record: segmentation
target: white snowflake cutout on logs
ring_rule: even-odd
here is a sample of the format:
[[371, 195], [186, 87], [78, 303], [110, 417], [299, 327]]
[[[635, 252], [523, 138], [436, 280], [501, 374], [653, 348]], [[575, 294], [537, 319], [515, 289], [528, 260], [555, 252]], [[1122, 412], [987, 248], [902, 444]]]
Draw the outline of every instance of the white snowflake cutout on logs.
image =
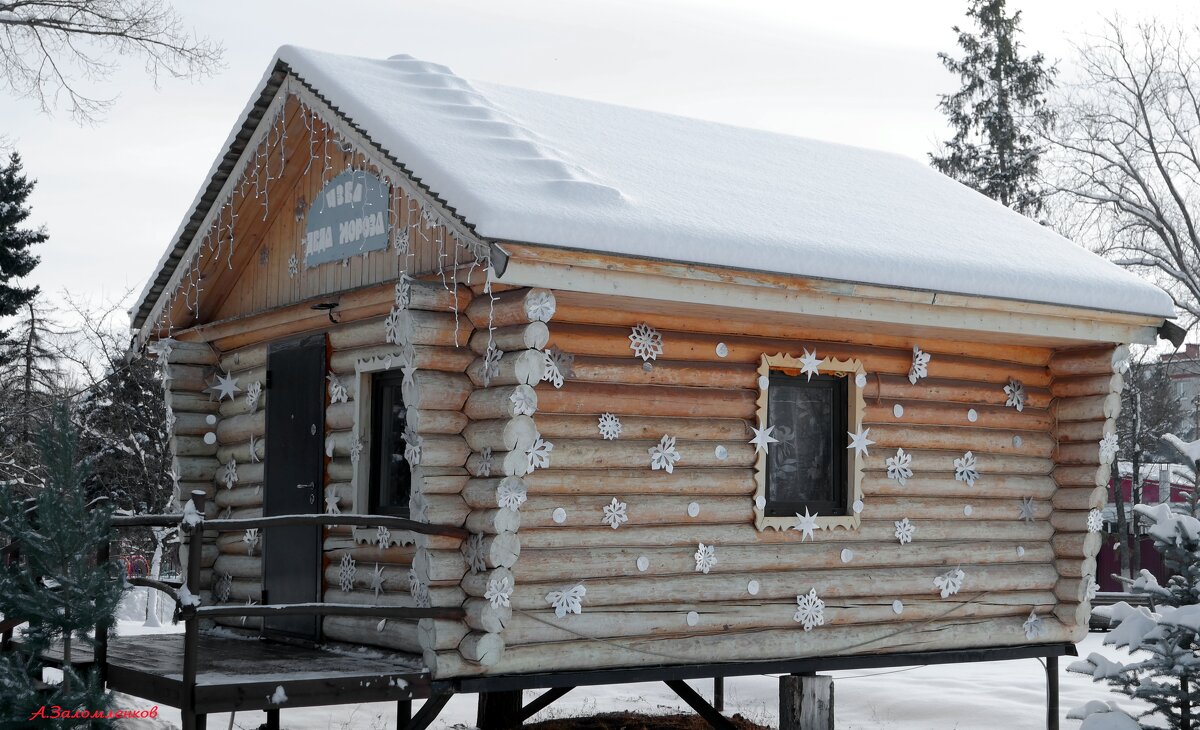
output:
[[645, 361], [653, 360], [663, 353], [663, 340], [661, 334], [645, 323], [639, 323], [632, 328], [632, 333], [627, 337], [630, 341], [630, 347], [636, 356]]
[[421, 580], [415, 570], [410, 569], [408, 576], [409, 592], [417, 606], [423, 608], [429, 608], [431, 605], [431, 600], [427, 584]]
[[407, 428], [402, 437], [405, 443], [404, 458], [411, 467], [419, 466], [421, 461], [421, 453], [423, 442], [422, 437], [410, 428]]
[[1013, 378], [1009, 378], [1008, 384], [1003, 388], [1006, 395], [1005, 407], [1013, 407], [1019, 412], [1023, 411], [1023, 408], [1026, 401], [1026, 392], [1022, 382]]
[[534, 443], [526, 452], [529, 470], [531, 472], [539, 468], [548, 468], [550, 464], [550, 455], [554, 447], [553, 443], [542, 439], [539, 434]]
[[815, 349], [811, 353], [805, 348], [800, 359], [801, 367], [801, 374], [807, 375], [807, 381], [811, 381], [812, 375], [819, 375], [819, 368], [823, 361], [823, 359], [817, 356]]
[[965, 578], [965, 572], [958, 568], [955, 568], [935, 578], [933, 582], [935, 586], [940, 592], [941, 598], [947, 598], [958, 593]]
[[484, 534], [473, 533], [463, 545], [463, 553], [468, 566], [472, 573], [478, 573], [487, 570], [486, 553], [484, 542]]
[[536, 410], [536, 402], [530, 392], [520, 388], [516, 388], [510, 396], [510, 401], [513, 405], [513, 411], [514, 415], [527, 415], [532, 416]]
[[908, 378], [911, 384], [915, 384], [920, 379], [927, 377], [928, 373], [927, 367], [930, 360], [930, 354], [922, 351], [918, 346], [913, 346], [913, 352], [912, 363], [908, 374]]
[[227, 573], [221, 573], [214, 587], [213, 592], [215, 598], [218, 603], [225, 603], [228, 599], [232, 585], [232, 576]]
[[251, 556], [255, 553], [253, 552], [260, 542], [259, 528], [248, 528], [243, 535], [243, 541], [247, 546], [247, 554]]
[[224, 483], [227, 489], [232, 489], [234, 484], [239, 481], [237, 470], [237, 463], [231, 456], [225, 467], [223, 478]]
[[396, 307], [406, 309], [411, 305], [411, 286], [412, 278], [406, 273], [402, 273], [395, 287], [394, 298], [394, 303]]
[[868, 447], [876, 442], [869, 439], [870, 427], [856, 432], [846, 432], [851, 440], [847, 448], [854, 450], [856, 454], [865, 457], [869, 457]]
[[806, 539], [814, 541], [814, 532], [817, 527], [817, 520], [818, 514], [810, 514], [808, 507], [806, 505], [804, 516], [796, 512], [796, 522], [792, 529], [802, 532], [801, 543]]
[[258, 441], [255, 435], [251, 434], [249, 441], [249, 451], [251, 463], [260, 463], [261, 460], [258, 455], [257, 452]]
[[490, 447], [484, 447], [481, 451], [476, 470], [476, 476], [481, 477], [489, 477], [491, 474], [493, 457], [492, 456], [492, 451]]
[[515, 512], [519, 510], [520, 506], [527, 501], [527, 488], [521, 479], [514, 477], [504, 477], [497, 488], [497, 504], [502, 509], [508, 509]]
[[349, 393], [339, 377], [331, 371], [327, 374], [328, 387], [328, 391], [331, 404], [342, 403], [347, 403], [349, 400]]
[[1099, 586], [1093, 576], [1087, 576], [1088, 580], [1088, 584], [1086, 588], [1085, 599], [1090, 602], [1095, 599], [1099, 591]]
[[1033, 522], [1035, 519], [1035, 505], [1032, 497], [1026, 496], [1022, 498], [1020, 506], [1019, 519], [1028, 522]]
[[393, 307], [390, 311], [384, 322], [385, 336], [385, 342], [392, 344], [403, 345], [405, 339], [401, 326], [403, 319], [403, 309], [399, 307]]
[[627, 510], [627, 504], [614, 497], [610, 504], [604, 506], [602, 522], [615, 530], [622, 524], [628, 521]]
[[1108, 433], [1099, 442], [1099, 457], [1102, 465], [1107, 465], [1111, 464], [1117, 454], [1119, 446], [1118, 437], [1116, 433]]
[[147, 351], [155, 355], [158, 360], [163, 361], [169, 360], [169, 358], [177, 341], [172, 338], [162, 338], [147, 344]]
[[970, 488], [973, 486], [978, 477], [975, 457], [971, 451], [967, 451], [962, 457], [954, 460], [955, 476], [956, 480], [966, 482]]
[[352, 465], [357, 466], [358, 463], [364, 450], [364, 445], [361, 439], [355, 438], [351, 446], [349, 453]]
[[698, 544], [698, 548], [694, 555], [695, 565], [695, 571], [708, 574], [712, 567], [716, 566], [717, 560], [715, 553], [715, 546], [711, 545], [706, 545], [702, 542]]
[[1090, 533], [1100, 532], [1103, 528], [1104, 522], [1102, 512], [1098, 509], [1092, 509], [1089, 513], [1087, 519], [1087, 526]]
[[664, 434], [659, 443], [647, 450], [651, 458], [651, 470], [664, 470], [668, 473], [673, 473], [674, 464], [682, 458], [675, 447], [675, 438]]
[[513, 592], [513, 586], [510, 577], [506, 576], [497, 577], [489, 580], [486, 588], [484, 598], [490, 602], [491, 606], [495, 609], [507, 607], [511, 606], [511, 596]]
[[575, 585], [551, 591], [546, 595], [545, 600], [554, 608], [556, 616], [560, 618], [565, 617], [568, 613], [581, 614], [582, 610], [582, 601], [586, 594], [586, 587], [582, 584]]
[[384, 576], [383, 569], [377, 562], [370, 579], [370, 587], [374, 594], [374, 597], [377, 598], [384, 593]]
[[402, 373], [402, 386], [415, 387], [415, 375], [417, 368], [415, 364], [415, 353], [409, 352], [405, 352], [403, 357], [402, 364], [400, 369]]
[[380, 550], [386, 549], [394, 543], [389, 528], [382, 526], [378, 526], [376, 536], [376, 544]]
[[340, 500], [339, 496], [335, 494], [331, 494], [325, 497], [325, 513], [331, 515], [342, 514], [338, 505]]
[[395, 244], [395, 254], [398, 256], [404, 256], [408, 251], [410, 243], [410, 238], [409, 229], [405, 225], [397, 234]]
[[288, 272], [290, 278], [296, 278], [299, 269], [297, 256], [293, 253], [288, 260]]
[[483, 358], [482, 369], [482, 383], [485, 388], [490, 386], [492, 379], [498, 377], [499, 373], [500, 362], [505, 353], [496, 346], [494, 342], [488, 344]]
[[780, 442], [771, 435], [775, 426], [768, 426], [764, 423], [761, 428], [750, 427], [754, 435], [748, 443], [755, 445], [755, 453], [768, 453], [769, 444]]
[[796, 596], [798, 607], [794, 615], [794, 621], [802, 623], [805, 631], [811, 631], [814, 627], [824, 625], [824, 617], [823, 613], [825, 606], [824, 602], [819, 598], [814, 587], [806, 594]]
[[352, 556], [348, 553], [342, 555], [338, 574], [339, 586], [342, 591], [348, 593], [353, 591], [356, 568], [355, 562]]
[[259, 380], [250, 383], [245, 392], [245, 400], [250, 412], [254, 413], [257, 409], [261, 397], [262, 389], [262, 384]]
[[574, 355], [564, 353], [556, 345], [544, 351], [544, 370], [541, 380], [550, 382], [556, 388], [561, 388], [566, 378], [574, 377], [573, 371]]
[[526, 314], [530, 321], [548, 322], [555, 312], [555, 305], [553, 297], [550, 292], [544, 291], [534, 291], [526, 298], [525, 307]]
[[599, 418], [598, 425], [599, 431], [603, 439], [608, 440], [616, 440], [620, 435], [622, 428], [619, 418], [615, 415], [611, 413], [604, 413]]
[[895, 530], [895, 536], [901, 545], [907, 544], [912, 542], [916, 528], [917, 527], [906, 517], [894, 522]]
[[1047, 630], [1041, 617], [1037, 615], [1036, 609], [1031, 609], [1030, 616], [1023, 622], [1023, 627], [1027, 640], [1036, 640], [1046, 635]]
[[428, 500], [423, 492], [420, 489], [410, 490], [409, 518], [414, 521], [423, 522], [428, 522]]
[[218, 373], [216, 377], [216, 382], [211, 385], [208, 390], [213, 394], [217, 394], [218, 403], [228, 397], [231, 401], [235, 399], [236, 393], [242, 390], [237, 384], [237, 379], [226, 372], [223, 375]]
[[889, 457], [885, 460], [888, 478], [898, 482], [902, 486], [906, 485], [908, 479], [914, 475], [911, 466], [912, 462], [912, 458], [911, 454], [905, 452], [903, 448], [898, 448], [895, 456]]

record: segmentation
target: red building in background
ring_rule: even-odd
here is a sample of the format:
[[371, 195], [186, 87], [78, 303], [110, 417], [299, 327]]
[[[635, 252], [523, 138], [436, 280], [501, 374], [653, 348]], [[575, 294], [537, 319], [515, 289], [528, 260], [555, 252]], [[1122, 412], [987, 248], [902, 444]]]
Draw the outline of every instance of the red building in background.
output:
[[[1154, 464], [1141, 464], [1142, 484], [1139, 502], [1143, 504], [1157, 504], [1163, 502], [1185, 502], [1194, 483], [1191, 469], [1178, 464]], [[1105, 544], [1097, 556], [1097, 581], [1101, 591], [1114, 592], [1124, 591], [1125, 587], [1112, 576], [1121, 572], [1120, 544], [1116, 527], [1116, 508], [1110, 491], [1110, 499], [1103, 511], [1105, 526]], [[1139, 522], [1136, 531], [1141, 558], [1140, 567], [1151, 572], [1160, 582], [1165, 582], [1168, 577], [1162, 558], [1154, 547], [1152, 539], [1145, 534], [1144, 528]], [[1131, 521], [1132, 464], [1124, 461], [1119, 463], [1120, 482], [1126, 513], [1126, 519]], [[1169, 483], [1169, 490], [1163, 487]]]

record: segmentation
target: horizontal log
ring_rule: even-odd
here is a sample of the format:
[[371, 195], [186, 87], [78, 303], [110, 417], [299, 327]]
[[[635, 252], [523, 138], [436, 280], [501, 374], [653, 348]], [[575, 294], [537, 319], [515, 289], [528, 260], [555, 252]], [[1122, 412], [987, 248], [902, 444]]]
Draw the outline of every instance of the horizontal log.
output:
[[1074, 486], [1093, 487], [1102, 486], [1107, 487], [1110, 480], [1110, 468], [1106, 466], [1060, 466], [1055, 469], [1052, 476], [1059, 487]]
[[180, 481], [210, 481], [218, 464], [216, 458], [211, 456], [201, 457], [177, 456], [172, 460], [172, 470]]
[[465, 517], [464, 526], [473, 533], [494, 535], [509, 532], [516, 533], [521, 525], [521, 516], [519, 512], [507, 509], [494, 509], [472, 511]]
[[474, 420], [504, 419], [519, 415], [517, 402], [527, 403], [532, 411], [536, 412], [538, 403], [536, 391], [532, 386], [522, 384], [513, 386], [504, 386], [476, 389], [469, 396], [463, 410], [468, 417]]
[[[748, 441], [753, 435], [748, 421], [739, 419], [701, 418], [681, 418], [646, 416], [618, 416], [621, 428], [618, 440], [658, 439], [664, 434], [669, 434], [679, 440], [721, 440]], [[541, 413], [536, 416], [537, 429], [545, 439], [600, 439], [599, 417], [594, 415], [582, 415]]]
[[729, 495], [751, 495], [756, 487], [751, 469], [710, 469], [696, 468], [676, 469], [673, 473], [641, 467], [632, 469], [602, 469], [568, 470], [562, 469], [538, 470], [522, 477], [531, 494], [541, 495], [560, 494], [681, 494], [694, 496], [697, 492], [708, 496]]
[[[866, 404], [863, 416], [864, 422], [873, 424], [936, 425], [982, 429], [998, 429], [1037, 432], [1045, 432], [1053, 429], [1054, 421], [1048, 409], [1025, 408], [1021, 411], [1002, 405], [970, 405], [950, 402], [942, 403], [927, 401], [870, 400]], [[976, 421], [970, 421], [972, 411]]]
[[[433, 312], [417, 310], [400, 310], [394, 317], [394, 327], [401, 336], [400, 342], [421, 345], [452, 347], [467, 343], [473, 327], [469, 322], [451, 312]], [[330, 348], [339, 351], [369, 346], [386, 344], [386, 317], [373, 317], [359, 320], [330, 330], [328, 335]], [[458, 334], [458, 343], [454, 342], [456, 330]]]
[[869, 437], [876, 442], [871, 448], [874, 455], [874, 449], [940, 449], [964, 452], [1023, 455], [1032, 457], [1049, 458], [1054, 451], [1055, 441], [1050, 434], [1042, 432], [1022, 432], [1020, 442], [1014, 440], [1012, 431], [980, 428], [901, 424], [891, 425], [867, 424], [863, 425], [870, 428]]
[[221, 419], [216, 428], [217, 439], [222, 444], [247, 442], [252, 435], [261, 439], [266, 433], [266, 414], [264, 409], [255, 412]]
[[375, 564], [403, 569], [403, 574], [407, 576], [407, 568], [412, 565], [417, 550], [415, 546], [409, 545], [399, 546], [395, 545], [382, 549], [372, 544], [364, 544], [351, 547], [345, 547], [325, 550], [324, 555], [326, 560], [336, 565], [348, 554], [355, 560], [359, 571], [366, 570], [369, 577]]
[[164, 360], [172, 364], [210, 366], [215, 366], [218, 362], [217, 352], [208, 343], [198, 343], [179, 341], [172, 341], [170, 345], [170, 352]]
[[440, 467], [463, 466], [471, 452], [470, 448], [463, 437], [458, 435], [449, 435], [429, 434], [421, 436], [421, 453], [420, 464], [427, 467]]
[[[914, 401], [927, 401], [939, 403], [960, 403], [972, 408], [981, 405], [1004, 406], [1008, 396], [1003, 391], [1004, 383], [984, 383], [935, 377], [922, 378], [915, 384], [910, 383], [906, 374], [898, 375], [871, 373], [863, 391], [864, 397], [869, 403], [882, 400], [897, 401], [907, 406]], [[1052, 397], [1048, 388], [1037, 388], [1025, 383], [1026, 409], [1043, 410], [1049, 407]]]
[[549, 338], [549, 331], [546, 323], [538, 321], [495, 328], [489, 332], [486, 326], [477, 329], [470, 339], [470, 348], [478, 355], [485, 355], [490, 344], [504, 352], [530, 349], [541, 350], [545, 348]]
[[424, 581], [431, 585], [457, 585], [468, 571], [468, 566], [461, 552], [456, 550], [437, 550], [421, 549], [416, 552], [413, 561], [413, 568]]
[[349, 482], [354, 478], [356, 470], [350, 459], [346, 458], [336, 458], [327, 460], [326, 467], [326, 482]]
[[493, 667], [502, 659], [505, 648], [504, 639], [497, 633], [470, 632], [462, 641], [459, 646], [459, 653], [467, 660], [478, 664], [484, 667]]
[[1105, 420], [1064, 422], [1059, 423], [1055, 429], [1054, 434], [1060, 443], [1087, 442], [1098, 444], [1101, 439], [1109, 433], [1115, 433], [1116, 426], [1115, 419], [1110, 419]]
[[[649, 452], [651, 448], [659, 445], [659, 441], [619, 440], [610, 442], [599, 439], [561, 439], [553, 442], [554, 448], [550, 455], [550, 469], [596, 469], [645, 467], [650, 470], [651, 458]], [[681, 458], [674, 464], [676, 469], [696, 467], [751, 467], [755, 461], [754, 447], [747, 443], [724, 443], [704, 441], [676, 441], [675, 448]], [[717, 445], [726, 445], [727, 458], [721, 459], [716, 454]]]
[[460, 434], [469, 422], [467, 416], [459, 411], [426, 409], [410, 408], [406, 408], [406, 421], [409, 427], [420, 434], [440, 434], [453, 435]]
[[640, 359], [631, 357], [626, 339], [626, 351], [618, 357], [607, 357], [584, 355], [574, 355], [571, 379], [583, 382], [666, 385], [701, 387], [745, 388], [757, 388], [757, 365], [753, 363], [688, 361], [655, 359], [648, 370]]
[[411, 383], [405, 383], [402, 387], [404, 402], [407, 407], [422, 409], [460, 411], [473, 389], [472, 383], [463, 375], [423, 370], [418, 370], [414, 375]]
[[1059, 576], [1063, 578], [1081, 578], [1084, 576], [1095, 576], [1097, 567], [1095, 557], [1081, 559], [1077, 558], [1061, 558], [1056, 560], [1054, 564]]
[[1051, 523], [1059, 533], [1088, 533], [1087, 520], [1091, 509], [1071, 510], [1064, 509], [1056, 509], [1051, 517]]
[[256, 438], [254, 442], [254, 449], [255, 459], [251, 458], [250, 440], [232, 445], [221, 446], [217, 449], [216, 457], [219, 462], [226, 465], [231, 458], [240, 464], [264, 462], [266, 455], [266, 441], [262, 438]]
[[432, 469], [424, 467], [417, 467], [412, 471], [413, 481], [424, 494], [459, 494], [468, 481], [469, 477], [464, 470], [458, 475], [434, 474]]
[[230, 507], [236, 508], [249, 507], [261, 507], [263, 503], [262, 489], [260, 485], [239, 487], [232, 489], [221, 489], [216, 491], [215, 498], [217, 506], [221, 508]]
[[1065, 443], [1059, 444], [1054, 453], [1055, 461], [1061, 465], [1079, 465], [1084, 466], [1099, 465], [1100, 459], [1099, 446], [1098, 442], [1083, 442], [1079, 443]]
[[[1018, 475], [1041, 476], [1050, 474], [1055, 465], [1049, 458], [1033, 457], [1011, 454], [985, 452], [974, 454], [980, 479], [975, 484], [986, 483], [986, 478], [993, 475]], [[963, 452], [957, 451], [910, 449], [906, 447], [905, 451], [913, 456], [914, 472], [916, 464], [921, 464], [921, 475], [943, 472], [953, 474], [955, 471], [954, 460], [963, 457]], [[883, 469], [884, 457], [893, 455], [883, 451], [875, 452], [868, 458], [866, 468], [870, 470]]]
[[235, 350], [222, 352], [219, 359], [221, 369], [230, 372], [265, 366], [267, 362], [268, 352], [268, 342], [259, 342]]
[[506, 419], [502, 419], [470, 422], [463, 431], [463, 436], [471, 449], [478, 452], [486, 448], [498, 451], [525, 450], [532, 447], [538, 436], [539, 430], [530, 416], [521, 415]]
[[623, 416], [650, 416], [728, 418], [755, 419], [757, 408], [757, 391], [709, 388], [701, 392], [693, 388], [668, 386], [583, 383], [569, 381], [560, 389], [543, 388], [538, 391], [539, 413], [598, 414], [609, 412]]
[[[699, 525], [753, 523], [753, 500], [743, 496], [717, 497], [690, 495], [667, 496], [647, 495], [626, 496], [621, 494], [618, 499], [626, 501], [628, 522], [622, 524], [618, 531], [626, 527], [678, 524], [692, 524]], [[604, 510], [618, 494], [600, 496], [531, 495], [521, 508], [523, 529], [556, 527], [553, 515], [560, 507], [567, 513], [563, 526], [578, 527], [603, 526]], [[699, 513], [694, 517], [689, 516], [689, 506], [692, 502], [700, 505]]]
[[355, 401], [331, 403], [325, 407], [325, 425], [327, 430], [350, 430], [355, 426], [361, 404]]
[[503, 631], [513, 618], [512, 608], [508, 606], [494, 606], [489, 600], [474, 598], [469, 598], [463, 605], [465, 613], [464, 621], [467, 626], [480, 632], [497, 633]]
[[[389, 369], [399, 369], [404, 362], [403, 349], [393, 343], [335, 351], [330, 358], [330, 369], [337, 375], [347, 375], [355, 373], [360, 362], [377, 360]], [[414, 365], [420, 370], [426, 370], [455, 373], [463, 373], [474, 359], [474, 355], [468, 348], [417, 346], [412, 349], [415, 354]]]
[[[487, 387], [524, 384], [534, 386], [541, 381], [544, 370], [544, 353], [536, 350], [522, 350], [504, 353], [495, 365], [495, 372], [487, 379]], [[485, 387], [484, 368], [484, 361], [482, 357], [477, 357], [466, 370], [467, 375], [476, 387]]]
[[175, 420], [172, 430], [173, 436], [202, 436], [207, 433], [215, 431], [218, 421], [217, 417], [212, 413], [186, 412], [174, 412]]
[[1110, 374], [1118, 371], [1117, 363], [1129, 357], [1129, 348], [1125, 345], [1116, 346], [1108, 345], [1065, 349], [1054, 352], [1048, 364], [1048, 368], [1056, 377], [1078, 375]]
[[322, 632], [325, 639], [344, 642], [360, 646], [380, 646], [408, 653], [420, 653], [422, 649], [417, 634], [417, 625], [415, 620], [383, 620], [383, 630], [378, 630], [382, 619], [338, 616], [327, 616], [322, 619]]
[[1060, 558], [1079, 558], [1096, 555], [1103, 542], [1102, 536], [1098, 533], [1064, 533], [1055, 535], [1052, 540], [1052, 544], [1055, 557]]
[[[913, 467], [915, 474], [902, 485], [879, 471], [869, 471], [865, 473], [862, 483], [864, 497], [887, 496], [932, 497], [966, 499], [973, 499], [981, 495], [980, 485], [972, 486], [949, 475], [935, 476], [924, 476], [920, 464], [914, 460]], [[1018, 499], [1028, 496], [1038, 499], [1050, 499], [1058, 487], [1053, 479], [1046, 476], [1030, 476], [994, 475], [988, 474], [986, 480], [986, 496], [990, 498], [1009, 498]]]
[[263, 574], [262, 565], [261, 550], [258, 550], [255, 556], [230, 554], [222, 554], [217, 557], [213, 567], [214, 572], [218, 574], [226, 574], [235, 578], [246, 579], [261, 579]]
[[1080, 488], [1064, 487], [1057, 490], [1054, 494], [1052, 504], [1055, 510], [1087, 510], [1103, 508], [1107, 500], [1107, 489], [1098, 487], [1084, 487]]
[[468, 627], [460, 620], [456, 621], [434, 620], [424, 619], [417, 625], [422, 647], [426, 650], [449, 650], [457, 647], [469, 632]]
[[1120, 393], [1124, 385], [1123, 375], [1119, 373], [1104, 373], [1097, 375], [1089, 375], [1056, 377], [1051, 386], [1051, 392], [1053, 396], [1063, 398], [1098, 395], [1106, 395], [1110, 393]]
[[[244, 486], [251, 484], [262, 484], [264, 479], [265, 464], [260, 462], [256, 463], [245, 461], [236, 464], [237, 481], [233, 484]], [[212, 477], [215, 484], [220, 488], [228, 488], [225, 477], [228, 462], [222, 463], [218, 462], [218, 466], [213, 470]]]
[[[164, 393], [166, 405], [178, 416], [185, 413], [217, 414], [221, 405], [210, 398], [207, 393], [188, 392], [172, 388]], [[169, 382], [168, 387], [173, 386]]]
[[521, 324], [533, 321], [549, 322], [555, 310], [555, 295], [547, 289], [534, 288], [512, 290], [489, 296], [476, 297], [466, 309], [466, 314], [478, 329], [486, 330], [490, 327], [502, 327]]
[[169, 386], [172, 391], [180, 392], [201, 393], [206, 392], [214, 375], [214, 369], [210, 367], [180, 364], [166, 366], [166, 372], [169, 377]]
[[217, 451], [216, 441], [208, 442], [201, 436], [174, 436], [170, 441], [171, 453], [182, 457], [215, 456]]

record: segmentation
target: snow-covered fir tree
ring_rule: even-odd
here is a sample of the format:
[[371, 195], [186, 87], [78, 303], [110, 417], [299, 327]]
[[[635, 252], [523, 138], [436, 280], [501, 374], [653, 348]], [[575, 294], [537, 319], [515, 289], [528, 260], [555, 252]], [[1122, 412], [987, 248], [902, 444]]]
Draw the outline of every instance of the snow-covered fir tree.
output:
[[[30, 247], [46, 241], [48, 237], [43, 228], [30, 228], [26, 224], [31, 212], [27, 201], [35, 186], [35, 182], [28, 179], [24, 174], [20, 156], [13, 151], [6, 165], [0, 166], [0, 318], [14, 315], [32, 301], [38, 292], [37, 286], [21, 287], [16, 280], [26, 276], [35, 268], [40, 259], [30, 252]], [[0, 330], [0, 342], [5, 341], [5, 333]]]
[[961, 59], [943, 52], [938, 55], [944, 66], [961, 80], [962, 87], [952, 94], [942, 95], [938, 107], [945, 114], [955, 134], [929, 157], [934, 168], [1023, 214], [1035, 218], [1043, 208], [1043, 197], [1037, 183], [1039, 162], [1043, 149], [1038, 140], [1037, 129], [1052, 122], [1053, 115], [1045, 96], [1053, 84], [1055, 69], [1047, 64], [1041, 53], [1025, 55], [1020, 40], [1020, 11], [1008, 14], [1004, 0], [970, 0], [967, 16], [978, 28], [973, 33], [954, 25], [962, 55]]

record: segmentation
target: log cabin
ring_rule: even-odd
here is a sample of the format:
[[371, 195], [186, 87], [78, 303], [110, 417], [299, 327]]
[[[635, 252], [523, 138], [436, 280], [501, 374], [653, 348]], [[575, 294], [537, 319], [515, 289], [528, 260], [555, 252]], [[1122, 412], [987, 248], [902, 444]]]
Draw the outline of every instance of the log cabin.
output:
[[163, 362], [179, 504], [202, 491], [205, 521], [294, 514], [389, 515], [464, 530], [456, 536], [331, 523], [204, 533], [199, 598], [208, 605], [327, 603], [459, 609], [454, 618], [403, 620], [311, 615], [217, 617], [214, 622], [269, 638], [366, 647], [405, 657], [415, 672], [519, 714], [521, 688], [772, 672], [799, 675], [826, 668], [1063, 655], [1087, 632], [1100, 523], [1129, 344], [1152, 343], [1174, 312], [1169, 295], [1036, 223], [903, 156], [462, 79], [445, 67], [406, 56], [367, 60], [284, 46], [271, 62], [131, 314], [138, 341]]

